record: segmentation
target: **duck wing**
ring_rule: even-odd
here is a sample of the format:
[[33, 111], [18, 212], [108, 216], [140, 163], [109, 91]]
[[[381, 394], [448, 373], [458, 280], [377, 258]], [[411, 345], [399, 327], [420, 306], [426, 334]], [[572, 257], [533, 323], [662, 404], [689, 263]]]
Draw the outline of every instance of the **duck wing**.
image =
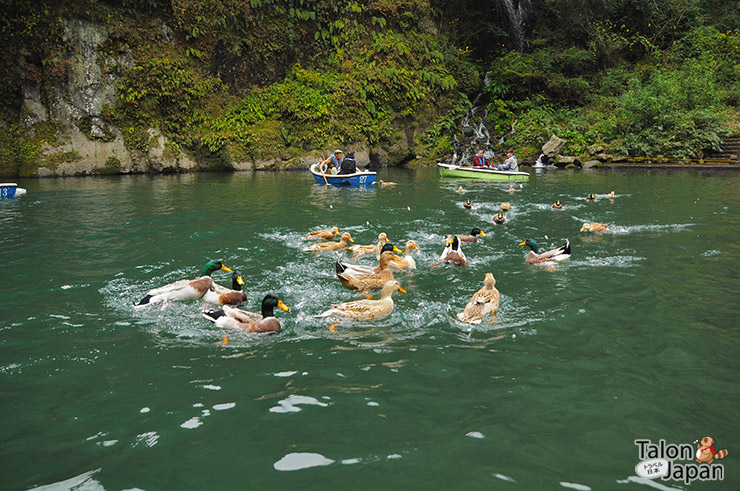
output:
[[538, 260], [542, 262], [548, 261], [552, 261], [559, 262], [566, 260], [571, 256], [571, 249], [570, 245], [569, 240], [566, 240], [566, 243], [559, 247], [555, 249], [542, 253], [538, 255]]

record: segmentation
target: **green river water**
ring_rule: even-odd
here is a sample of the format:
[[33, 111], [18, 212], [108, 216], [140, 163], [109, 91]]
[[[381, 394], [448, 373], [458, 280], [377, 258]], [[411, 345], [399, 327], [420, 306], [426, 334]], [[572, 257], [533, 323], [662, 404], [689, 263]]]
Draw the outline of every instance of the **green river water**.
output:
[[[0, 472], [3, 489], [356, 489], [739, 489], [740, 325], [740, 173], [654, 170], [559, 172], [537, 175], [510, 194], [505, 183], [441, 180], [434, 169], [382, 171], [379, 178], [399, 184], [377, 189], [337, 189], [316, 185], [308, 172], [214, 174], [51, 179], [19, 182], [29, 193], [18, 199], [0, 201], [0, 391]], [[394, 313], [382, 321], [341, 324], [331, 333], [327, 320], [312, 318], [333, 303], [360, 298], [333, 277], [333, 262], [347, 253], [306, 254], [302, 234], [332, 224], [349, 231], [359, 244], [371, 244], [382, 230], [399, 246], [414, 238], [418, 270], [395, 274], [409, 294], [397, 294]], [[201, 317], [199, 302], [186, 302], [136, 310], [131, 307], [147, 290], [179, 279], [196, 277], [209, 259], [220, 259], [245, 274], [248, 309], [256, 311], [263, 295], [277, 292], [292, 309], [278, 314], [284, 330], [274, 337], [228, 332], [230, 342], [222, 344], [223, 332]], [[728, 450], [722, 482], [647, 481], [634, 474], [639, 460], [636, 438], [686, 445], [707, 434]], [[495, 275], [502, 300], [496, 324], [472, 327], [454, 319], [490, 271]], [[476, 225], [489, 235], [479, 243], [465, 246], [468, 267], [436, 266], [445, 233], [467, 233]], [[516, 245], [528, 237], [549, 249], [571, 239], [572, 258], [552, 269], [524, 264], [525, 249]], [[601, 236], [579, 231], [583, 221], [608, 223], [613, 231]], [[494, 225], [490, 219], [504, 200], [513, 204], [506, 224]], [[212, 277], [227, 285], [231, 277], [221, 271]], [[561, 212], [549, 208], [557, 198], [565, 204]], [[477, 206], [471, 212], [460, 205], [467, 198]]]

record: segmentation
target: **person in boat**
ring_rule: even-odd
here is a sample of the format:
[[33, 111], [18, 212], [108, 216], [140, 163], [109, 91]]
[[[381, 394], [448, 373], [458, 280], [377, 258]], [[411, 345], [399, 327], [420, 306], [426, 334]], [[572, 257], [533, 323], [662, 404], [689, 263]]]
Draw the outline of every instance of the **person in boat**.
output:
[[504, 171], [518, 172], [518, 163], [517, 159], [514, 155], [513, 149], [509, 149], [507, 152], [507, 158], [504, 162], [497, 167], [497, 170]]
[[484, 150], [480, 149], [474, 157], [473, 162], [473, 167], [483, 167], [490, 168], [491, 166], [484, 154]]
[[328, 158], [321, 162], [319, 169], [322, 173], [326, 173], [337, 174], [340, 172], [342, 161], [342, 157], [343, 153], [341, 149], [336, 149]]
[[356, 162], [354, 158], [354, 153], [350, 151], [346, 155], [341, 164], [340, 170], [339, 174], [353, 174], [357, 172], [357, 167]]

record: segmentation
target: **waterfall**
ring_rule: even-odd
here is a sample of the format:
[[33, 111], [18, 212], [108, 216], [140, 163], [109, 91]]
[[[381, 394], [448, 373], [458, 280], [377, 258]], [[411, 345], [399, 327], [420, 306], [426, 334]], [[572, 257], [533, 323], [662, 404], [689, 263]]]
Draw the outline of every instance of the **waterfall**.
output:
[[531, 10], [530, 0], [500, 0], [509, 23], [509, 34], [516, 50], [520, 51], [524, 51], [525, 25], [527, 24]]
[[533, 168], [544, 168], [545, 166], [545, 164], [543, 160], [544, 155], [545, 154], [541, 153], [538, 158], [536, 162], [533, 166]]

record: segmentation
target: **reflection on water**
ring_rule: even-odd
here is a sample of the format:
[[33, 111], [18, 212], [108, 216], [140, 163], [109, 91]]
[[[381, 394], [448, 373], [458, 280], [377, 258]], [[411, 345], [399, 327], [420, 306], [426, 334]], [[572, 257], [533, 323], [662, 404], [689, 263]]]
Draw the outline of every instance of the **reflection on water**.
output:
[[[305, 172], [251, 173], [51, 179], [21, 183], [29, 191], [23, 200], [0, 203], [0, 254], [3, 270], [0, 377], [6, 401], [0, 410], [5, 426], [0, 466], [8, 488], [197, 488], [208, 475], [208, 487], [297, 487], [317, 471], [338, 489], [357, 485], [356, 468], [371, 487], [415, 488], [430, 481], [443, 488], [488, 488], [505, 483], [523, 488], [606, 489], [618, 484], [646, 484], [632, 474], [638, 459], [633, 441], [639, 437], [684, 444], [711, 432], [723, 446], [740, 427], [720, 409], [740, 404], [736, 383], [740, 262], [740, 176], [684, 172], [546, 172], [508, 193], [508, 184], [441, 180], [433, 169], [382, 172], [380, 178], [399, 185], [348, 190], [318, 185]], [[382, 231], [398, 246], [415, 239], [417, 270], [394, 273], [409, 294], [395, 296], [394, 313], [379, 322], [346, 322], [329, 331], [330, 322], [312, 317], [333, 304], [361, 298], [334, 277], [334, 261], [349, 258], [344, 250], [316, 255], [302, 251], [306, 231], [335, 225], [350, 232], [358, 244], [372, 244]], [[222, 331], [201, 317], [201, 302], [183, 302], [134, 310], [132, 306], [150, 289], [185, 278], [195, 278], [210, 259], [220, 259], [245, 275], [246, 309], [258, 312], [263, 295], [276, 292], [292, 309], [276, 312], [284, 330], [277, 336], [260, 336]], [[502, 295], [495, 323], [471, 327], [455, 319], [490, 270]], [[573, 258], [551, 269], [527, 265], [520, 242], [529, 237], [548, 249], [571, 239]], [[464, 246], [468, 267], [437, 266], [445, 234], [466, 234], [479, 226], [488, 236]], [[578, 232], [583, 222], [606, 222], [611, 230], [601, 235]], [[512, 202], [505, 225], [491, 222], [502, 201]], [[740, 477], [728, 472], [724, 486], [738, 487]], [[217, 272], [214, 281], [229, 286], [230, 275]], [[709, 410], [697, 411], [697, 401], [710, 401]], [[466, 198], [476, 205], [472, 211], [461, 207]], [[372, 255], [356, 262], [372, 265]], [[564, 210], [550, 208], [559, 199]]]

